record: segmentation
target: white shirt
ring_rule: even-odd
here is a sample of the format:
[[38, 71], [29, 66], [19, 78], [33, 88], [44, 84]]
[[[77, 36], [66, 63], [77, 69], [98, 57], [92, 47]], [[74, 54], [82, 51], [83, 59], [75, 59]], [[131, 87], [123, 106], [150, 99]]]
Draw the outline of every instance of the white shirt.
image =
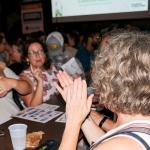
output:
[[[12, 96], [12, 91], [8, 92], [4, 97], [0, 97], [0, 124], [1, 124], [11, 119], [11, 116], [15, 115], [19, 112], [19, 108], [18, 107], [15, 103]], [[6, 77], [17, 79], [19, 78], [13, 71], [8, 68], [5, 68], [4, 73]]]

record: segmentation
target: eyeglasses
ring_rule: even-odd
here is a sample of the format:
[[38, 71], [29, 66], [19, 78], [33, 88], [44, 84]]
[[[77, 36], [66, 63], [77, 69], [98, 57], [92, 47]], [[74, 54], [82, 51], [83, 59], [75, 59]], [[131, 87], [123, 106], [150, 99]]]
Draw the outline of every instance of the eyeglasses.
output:
[[44, 53], [44, 51], [42, 50], [38, 50], [40, 51], [32, 51], [28, 52], [28, 55], [31, 56], [43, 55]]

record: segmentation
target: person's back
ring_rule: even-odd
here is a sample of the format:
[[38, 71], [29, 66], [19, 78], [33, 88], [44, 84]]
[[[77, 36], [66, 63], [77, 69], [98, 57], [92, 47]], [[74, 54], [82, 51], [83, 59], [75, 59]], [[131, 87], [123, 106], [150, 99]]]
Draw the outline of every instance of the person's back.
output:
[[[139, 145], [139, 150], [143, 149], [144, 150], [148, 150], [149, 147], [150, 149], [150, 133], [149, 135], [150, 129], [150, 121], [148, 120], [135, 120], [137, 121], [132, 121], [119, 126], [119, 127], [112, 129], [103, 136], [99, 138], [99, 142], [98, 140], [97, 142], [92, 144], [91, 149], [91, 150], [96, 149], [96, 147], [100, 148], [102, 146], [99, 146], [109, 140], [112, 142], [112, 141], [117, 142], [125, 142], [123, 143], [129, 142], [129, 144], [124, 148], [133, 149], [132, 146], [135, 148]], [[111, 144], [109, 144], [110, 146], [111, 148]], [[122, 138], [121, 140], [119, 139]], [[131, 141], [131, 146], [130, 144]], [[133, 145], [132, 143], [133, 141]], [[134, 146], [135, 144], [135, 147]]]

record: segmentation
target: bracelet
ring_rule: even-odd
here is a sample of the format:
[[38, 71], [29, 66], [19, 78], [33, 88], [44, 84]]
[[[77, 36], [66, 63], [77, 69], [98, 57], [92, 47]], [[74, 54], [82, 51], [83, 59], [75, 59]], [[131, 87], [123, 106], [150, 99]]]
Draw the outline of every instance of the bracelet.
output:
[[99, 126], [101, 129], [104, 123], [107, 119], [107, 117], [105, 115], [101, 121], [100, 121]]

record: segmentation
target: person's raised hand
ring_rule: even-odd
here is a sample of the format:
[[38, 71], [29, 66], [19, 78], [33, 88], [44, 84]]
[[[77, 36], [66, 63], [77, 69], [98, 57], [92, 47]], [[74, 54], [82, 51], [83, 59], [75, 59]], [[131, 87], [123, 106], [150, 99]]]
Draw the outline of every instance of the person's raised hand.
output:
[[37, 81], [43, 81], [42, 78], [42, 70], [39, 68], [33, 68], [31, 65], [30, 67], [31, 71], [34, 77]]
[[56, 84], [55, 85], [57, 89], [62, 96], [65, 101], [66, 101], [66, 95], [67, 87], [68, 87], [73, 84], [73, 80], [71, 76], [69, 76], [66, 72], [62, 71], [60, 71], [57, 73], [57, 77], [59, 81], [60, 85]]
[[82, 123], [85, 119], [88, 114], [89, 114], [92, 102], [93, 95], [89, 95], [91, 96], [87, 97], [87, 85], [85, 80], [81, 80], [81, 78], [80, 78], [73, 80], [73, 84], [69, 85], [66, 89], [66, 111], [67, 121], [69, 121], [69, 123], [76, 123], [81, 125]]

